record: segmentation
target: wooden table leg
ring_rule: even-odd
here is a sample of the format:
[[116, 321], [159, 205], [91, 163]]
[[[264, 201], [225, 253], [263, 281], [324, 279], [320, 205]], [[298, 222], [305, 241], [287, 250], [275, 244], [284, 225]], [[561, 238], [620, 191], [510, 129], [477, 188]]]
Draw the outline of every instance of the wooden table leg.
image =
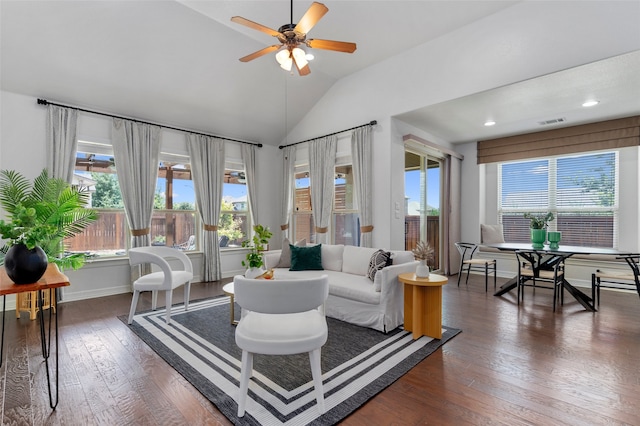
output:
[[423, 336], [427, 336], [439, 339], [442, 339], [442, 286], [427, 287], [405, 284], [404, 298], [405, 300], [404, 326], [405, 330], [412, 332], [412, 338], [417, 339]]
[[408, 284], [404, 284], [404, 329], [411, 332], [414, 328], [413, 321], [414, 318], [413, 313], [413, 286]]
[[421, 335], [424, 335], [438, 339], [442, 338], [442, 286], [436, 286], [434, 287], [419, 287], [420, 296], [418, 304], [420, 305], [422, 324]]

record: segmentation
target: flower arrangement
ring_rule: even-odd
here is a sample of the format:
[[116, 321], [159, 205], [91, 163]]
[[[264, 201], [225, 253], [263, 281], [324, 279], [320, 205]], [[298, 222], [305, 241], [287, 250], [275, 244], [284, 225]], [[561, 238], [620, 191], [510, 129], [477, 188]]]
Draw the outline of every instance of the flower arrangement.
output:
[[413, 255], [416, 260], [432, 261], [434, 258], [434, 249], [427, 243], [420, 241], [412, 251]]
[[545, 214], [541, 214], [525, 213], [523, 218], [530, 219], [530, 229], [546, 229], [550, 221], [554, 220], [554, 215], [552, 212], [548, 212]]

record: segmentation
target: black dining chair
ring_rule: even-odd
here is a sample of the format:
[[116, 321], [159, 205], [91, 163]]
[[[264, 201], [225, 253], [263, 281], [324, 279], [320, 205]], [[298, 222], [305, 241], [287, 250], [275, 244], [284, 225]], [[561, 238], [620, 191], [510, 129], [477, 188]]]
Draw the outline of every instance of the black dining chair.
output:
[[631, 270], [606, 270], [598, 269], [592, 275], [592, 296], [594, 300], [594, 305], [600, 306], [600, 289], [604, 288], [630, 290], [636, 290], [640, 297], [640, 271], [639, 267], [640, 259], [640, 254], [626, 254], [615, 258], [626, 261]]
[[468, 284], [469, 275], [472, 270], [475, 270], [484, 273], [485, 281], [485, 292], [488, 291], [488, 278], [489, 274], [493, 274], [494, 291], [496, 287], [496, 259], [475, 258], [474, 256], [478, 248], [478, 244], [472, 243], [458, 242], [454, 243], [460, 254], [461, 258], [460, 266], [458, 276], [458, 286], [459, 288], [461, 276], [466, 266], [466, 279], [465, 284]]
[[533, 250], [518, 250], [515, 252], [518, 262], [518, 270], [517, 281], [518, 293], [517, 297], [519, 306], [521, 299], [524, 303], [524, 291], [526, 287], [553, 289], [553, 311], [555, 312], [558, 299], [563, 306], [564, 300], [563, 286], [565, 265], [564, 264], [565, 256], [559, 255], [552, 252], [540, 252]]

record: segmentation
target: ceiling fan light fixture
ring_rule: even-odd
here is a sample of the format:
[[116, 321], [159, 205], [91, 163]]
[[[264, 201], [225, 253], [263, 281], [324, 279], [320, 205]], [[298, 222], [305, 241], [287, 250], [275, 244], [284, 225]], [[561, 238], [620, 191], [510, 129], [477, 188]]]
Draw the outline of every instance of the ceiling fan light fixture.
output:
[[300, 48], [297, 47], [292, 50], [292, 55], [294, 58], [298, 67], [302, 68], [309, 64], [306, 58], [306, 53]]
[[272, 52], [277, 51], [276, 60], [283, 69], [291, 71], [294, 61], [300, 77], [311, 73], [308, 63], [314, 56], [306, 53], [303, 49], [297, 47], [303, 45], [309, 48], [349, 53], [353, 53], [356, 49], [356, 43], [331, 40], [317, 39], [307, 39], [307, 34], [329, 10], [324, 4], [314, 1], [297, 23], [293, 25], [293, 0], [291, 0], [291, 22], [282, 26], [277, 31], [271, 28], [239, 16], [233, 16], [230, 21], [264, 33], [276, 38], [281, 44], [272, 45], [240, 58], [240, 62], [248, 62]]
[[291, 54], [288, 49], [281, 49], [276, 53], [275, 57], [277, 62], [280, 64], [281, 68], [282, 68], [288, 71], [291, 71], [293, 61], [291, 57]]

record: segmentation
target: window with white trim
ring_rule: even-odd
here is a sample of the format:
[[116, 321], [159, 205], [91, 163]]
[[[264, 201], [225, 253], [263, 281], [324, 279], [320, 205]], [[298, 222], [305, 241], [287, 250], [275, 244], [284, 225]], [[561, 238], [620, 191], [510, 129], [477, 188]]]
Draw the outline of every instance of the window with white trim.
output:
[[502, 163], [498, 164], [498, 214], [504, 230], [505, 240], [511, 242], [530, 242], [529, 221], [522, 216], [527, 212], [536, 213], [552, 212], [556, 218], [550, 223], [549, 230], [562, 232], [561, 244], [567, 245], [616, 248], [618, 244], [618, 180], [619, 160], [617, 152], [603, 152]]

